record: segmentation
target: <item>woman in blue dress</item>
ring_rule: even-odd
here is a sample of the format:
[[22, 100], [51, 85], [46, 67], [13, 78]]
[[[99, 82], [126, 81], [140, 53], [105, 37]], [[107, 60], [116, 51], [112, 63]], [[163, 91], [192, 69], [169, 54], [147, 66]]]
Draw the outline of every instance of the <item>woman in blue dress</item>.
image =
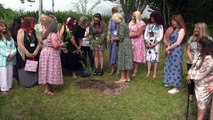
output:
[[[118, 53], [118, 41], [110, 41], [110, 60], [111, 70], [110, 75], [113, 75], [115, 73], [115, 69], [114, 68], [117, 61]], [[115, 23], [112, 19], [113, 18], [110, 18], [109, 25], [110, 38], [115, 37], [117, 37], [118, 25], [116, 24]], [[117, 7], [113, 7], [112, 10], [112, 15], [115, 13], [119, 12], [118, 11]]]
[[163, 81], [165, 85], [166, 86], [170, 86], [175, 87], [167, 92], [169, 93], [172, 94], [178, 93], [181, 84], [182, 76], [182, 62], [184, 50], [183, 48], [183, 44], [186, 43], [187, 39], [187, 36], [185, 24], [183, 19], [181, 15], [177, 14], [179, 15], [175, 15], [170, 19], [172, 19], [172, 23], [173, 31], [169, 36], [170, 39], [169, 44], [166, 49], [166, 58], [164, 68], [164, 76]]

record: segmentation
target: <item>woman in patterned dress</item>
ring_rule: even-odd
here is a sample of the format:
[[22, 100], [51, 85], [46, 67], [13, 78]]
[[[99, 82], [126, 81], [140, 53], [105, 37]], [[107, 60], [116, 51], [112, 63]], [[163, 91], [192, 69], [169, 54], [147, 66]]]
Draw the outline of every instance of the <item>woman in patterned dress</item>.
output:
[[134, 77], [137, 74], [139, 65], [141, 63], [145, 63], [146, 61], [146, 56], [145, 45], [144, 40], [143, 33], [145, 29], [145, 24], [141, 19], [141, 13], [139, 11], [135, 11], [132, 16], [132, 19], [129, 24], [130, 35], [132, 46], [133, 58], [134, 64], [134, 68], [132, 76]]
[[154, 64], [154, 69], [153, 78], [156, 78], [157, 74], [157, 70], [159, 61], [160, 47], [160, 41], [162, 40], [163, 36], [163, 27], [164, 23], [162, 15], [161, 16], [160, 12], [152, 12], [150, 16], [150, 22], [146, 27], [145, 33], [144, 34], [144, 38], [146, 43], [147, 53], [146, 55], [147, 59], [147, 73], [146, 77], [149, 77], [150, 75], [151, 65]]
[[[187, 65], [187, 70], [189, 70], [191, 68], [193, 59], [196, 57], [197, 57], [198, 53], [197, 48], [197, 44], [198, 40], [204, 36], [208, 36], [206, 37], [211, 38], [209, 34], [207, 25], [205, 23], [201, 22], [197, 23], [196, 23], [194, 27], [194, 31], [192, 36], [189, 39], [187, 43], [187, 58], [188, 56]], [[188, 82], [188, 90], [189, 96], [189, 100], [192, 101], [192, 99], [194, 91], [194, 83], [192, 80], [189, 84]]]
[[63, 80], [61, 63], [60, 54], [60, 48], [64, 46], [64, 43], [60, 41], [58, 34], [57, 36], [58, 28], [57, 22], [52, 22], [54, 23], [50, 23], [46, 31], [42, 37], [43, 48], [40, 55], [39, 68], [39, 84], [45, 84], [45, 88], [44, 93], [48, 95], [52, 95], [53, 94], [53, 90], [52, 85], [60, 85], [64, 83]]
[[213, 82], [213, 41], [209, 39], [210, 38], [203, 36], [198, 42], [198, 47], [199, 55], [193, 60], [193, 64], [188, 73], [187, 80], [189, 83], [192, 79], [194, 81], [195, 85], [195, 92], [197, 100], [198, 108], [198, 115], [197, 120], [204, 120], [205, 118], [206, 113], [207, 109], [209, 106], [213, 97], [213, 93], [210, 91], [209, 87]]
[[185, 24], [181, 15], [177, 14], [179, 15], [176, 15], [172, 16], [172, 23], [173, 31], [169, 36], [170, 40], [168, 45], [166, 49], [166, 58], [164, 68], [163, 83], [164, 81], [165, 86], [170, 86], [175, 87], [167, 92], [169, 93], [172, 94], [178, 93], [181, 84], [182, 76], [182, 68], [183, 50], [183, 42], [184, 44], [187, 40], [186, 37], [187, 37]]
[[116, 37], [112, 37], [111, 40], [114, 41], [119, 41], [118, 56], [118, 60], [117, 62], [118, 66], [118, 70], [119, 70], [121, 74], [121, 78], [115, 83], [122, 83], [128, 81], [130, 81], [130, 77], [129, 75], [130, 71], [133, 67], [132, 52], [131, 46], [131, 42], [129, 36], [129, 32], [128, 25], [124, 22], [123, 15], [122, 17], [121, 13], [116, 13], [114, 14], [113, 14], [112, 18], [115, 23], [118, 24], [118, 36]]
[[102, 19], [102, 17], [100, 13], [96, 13], [93, 15], [93, 19], [90, 25], [89, 30], [89, 35], [93, 35], [91, 36], [97, 41], [101, 41], [96, 44], [98, 45], [95, 45], [93, 49], [94, 53], [94, 60], [95, 66], [95, 70], [93, 75], [97, 75], [102, 76], [104, 73], [103, 69], [104, 63], [104, 56], [105, 44], [104, 46], [105, 42], [105, 38], [102, 40], [104, 41], [100, 40], [101, 37], [105, 37], [107, 36], [106, 33], [107, 35], [107, 30], [106, 25]]
[[[210, 119], [211, 120], [213, 119], [213, 101], [212, 99], [211, 107], [211, 111], [210, 116], [211, 114]], [[211, 82], [208, 88], [211, 93], [213, 94], [213, 82]]]

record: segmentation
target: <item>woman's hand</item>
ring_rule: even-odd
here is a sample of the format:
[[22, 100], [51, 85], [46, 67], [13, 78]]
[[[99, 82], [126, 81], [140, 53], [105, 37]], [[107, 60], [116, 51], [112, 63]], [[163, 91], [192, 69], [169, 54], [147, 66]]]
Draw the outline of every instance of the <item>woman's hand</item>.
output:
[[213, 94], [213, 82], [211, 82], [208, 88], [210, 92], [212, 92]]
[[191, 78], [189, 74], [186, 78], [188, 84], [192, 83], [191, 82]]
[[61, 48], [61, 49], [64, 53], [68, 53], [68, 52], [67, 48]]
[[59, 46], [62, 47], [66, 46], [65, 45], [64, 42], [60, 42]]
[[14, 56], [15, 55], [11, 54], [7, 57], [7, 61], [11, 61], [14, 57]]

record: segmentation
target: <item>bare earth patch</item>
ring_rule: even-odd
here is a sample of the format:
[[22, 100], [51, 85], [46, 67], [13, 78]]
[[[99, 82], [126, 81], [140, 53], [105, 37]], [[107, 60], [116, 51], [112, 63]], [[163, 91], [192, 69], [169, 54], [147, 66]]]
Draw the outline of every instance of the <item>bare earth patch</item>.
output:
[[77, 85], [79, 88], [84, 89], [90, 89], [101, 90], [99, 91], [103, 92], [103, 94], [110, 96], [118, 95], [120, 93], [128, 88], [128, 84], [127, 83], [117, 84], [107, 84], [102, 80], [84, 80], [79, 82], [78, 81]]

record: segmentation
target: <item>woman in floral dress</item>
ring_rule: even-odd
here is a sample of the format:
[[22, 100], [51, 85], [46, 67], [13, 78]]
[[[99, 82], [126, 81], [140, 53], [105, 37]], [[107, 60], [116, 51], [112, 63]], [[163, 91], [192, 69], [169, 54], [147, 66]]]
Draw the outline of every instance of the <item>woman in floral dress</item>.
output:
[[60, 85], [64, 83], [63, 80], [61, 62], [60, 55], [59, 50], [60, 52], [60, 48], [64, 46], [64, 43], [60, 41], [59, 37], [57, 34], [58, 30], [57, 26], [57, 22], [52, 22], [54, 23], [50, 23], [47, 29], [42, 38], [43, 48], [40, 55], [39, 68], [39, 84], [45, 84], [45, 89], [44, 93], [48, 95], [52, 95], [53, 94], [53, 90], [52, 85]]
[[172, 23], [173, 31], [169, 36], [170, 40], [168, 45], [166, 49], [166, 60], [165, 60], [163, 81], [166, 87], [167, 86], [171, 86], [174, 88], [170, 90], [169, 89], [168, 93], [173, 94], [178, 93], [181, 85], [182, 75], [182, 69], [183, 51], [183, 44], [186, 43], [187, 39], [187, 34], [185, 24], [183, 19], [181, 15], [177, 14], [179, 15], [176, 15], [172, 16]]
[[196, 57], [193, 61], [192, 66], [189, 71], [188, 73], [187, 80], [189, 83], [192, 79], [194, 81], [195, 85], [195, 92], [197, 100], [198, 108], [198, 116], [197, 120], [204, 120], [206, 115], [207, 109], [210, 105], [211, 101], [213, 97], [213, 93], [210, 91], [209, 87], [213, 82], [213, 41], [211, 40], [207, 37], [202, 37], [198, 42], [198, 50], [199, 52], [198, 57]]
[[117, 62], [118, 66], [118, 70], [119, 70], [121, 74], [121, 78], [115, 83], [122, 83], [128, 81], [130, 81], [130, 77], [129, 75], [130, 71], [133, 67], [132, 52], [131, 46], [131, 42], [129, 37], [129, 33], [128, 26], [124, 21], [123, 16], [122, 17], [121, 13], [114, 13], [112, 17], [113, 21], [117, 24], [118, 24], [118, 36], [116, 37], [112, 37], [111, 40], [114, 41], [119, 41], [118, 56], [118, 60]]
[[163, 27], [164, 23], [162, 15], [161, 16], [160, 12], [152, 12], [150, 16], [150, 22], [146, 27], [145, 34], [144, 32], [144, 37], [146, 44], [147, 52], [146, 56], [147, 60], [147, 73], [146, 77], [149, 77], [150, 75], [151, 67], [153, 63], [154, 66], [153, 78], [156, 78], [157, 74], [157, 70], [159, 61], [160, 47], [160, 41], [162, 40], [163, 36]]
[[132, 75], [132, 76], [136, 76], [136, 75], [138, 71], [139, 63], [145, 63], [146, 61], [146, 56], [145, 45], [144, 40], [143, 33], [145, 29], [145, 24], [141, 19], [141, 13], [139, 11], [135, 11], [132, 16], [132, 19], [129, 24], [130, 36], [132, 44], [133, 59], [134, 63], [134, 71]]

